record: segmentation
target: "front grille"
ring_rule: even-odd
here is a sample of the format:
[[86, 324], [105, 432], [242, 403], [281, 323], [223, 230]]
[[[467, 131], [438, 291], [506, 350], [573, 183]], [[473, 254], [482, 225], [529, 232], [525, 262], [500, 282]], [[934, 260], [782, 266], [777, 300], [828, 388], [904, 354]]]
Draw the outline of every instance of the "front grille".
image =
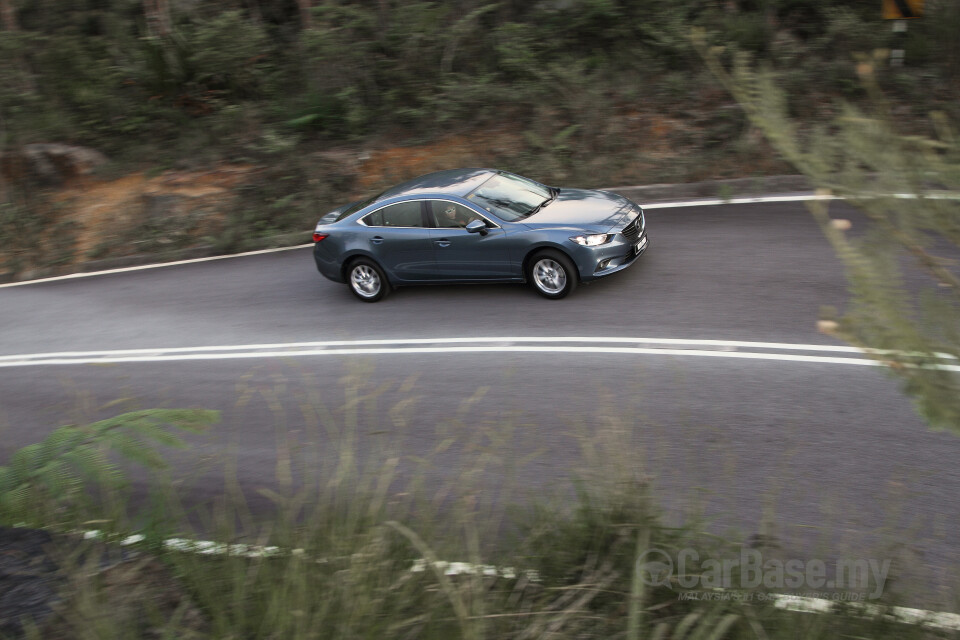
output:
[[640, 235], [640, 222], [643, 216], [638, 215], [636, 219], [631, 222], [623, 228], [620, 233], [630, 241], [632, 241]]

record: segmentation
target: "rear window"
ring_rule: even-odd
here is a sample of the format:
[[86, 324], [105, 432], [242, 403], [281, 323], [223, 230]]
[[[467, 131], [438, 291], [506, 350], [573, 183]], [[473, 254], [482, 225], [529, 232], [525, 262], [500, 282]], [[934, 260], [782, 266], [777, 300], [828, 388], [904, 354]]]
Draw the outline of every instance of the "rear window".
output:
[[400, 227], [423, 227], [420, 201], [407, 201], [385, 207], [365, 217], [363, 221], [367, 226]]
[[381, 192], [365, 200], [358, 201], [350, 206], [339, 215], [336, 219], [337, 222], [361, 210], [377, 201], [385, 192]]

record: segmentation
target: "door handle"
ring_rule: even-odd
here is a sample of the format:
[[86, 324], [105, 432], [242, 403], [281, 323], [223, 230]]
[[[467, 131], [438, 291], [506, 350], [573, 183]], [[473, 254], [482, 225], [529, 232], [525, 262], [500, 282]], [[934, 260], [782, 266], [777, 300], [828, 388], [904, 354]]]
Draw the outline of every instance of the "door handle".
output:
[[442, 240], [436, 240], [435, 242], [439, 247], [444, 248], [449, 247], [451, 243], [450, 241], [445, 239], [440, 239]]
[[380, 236], [373, 236], [375, 237], [371, 238], [371, 242], [374, 244], [380, 244], [383, 242], [384, 238]]

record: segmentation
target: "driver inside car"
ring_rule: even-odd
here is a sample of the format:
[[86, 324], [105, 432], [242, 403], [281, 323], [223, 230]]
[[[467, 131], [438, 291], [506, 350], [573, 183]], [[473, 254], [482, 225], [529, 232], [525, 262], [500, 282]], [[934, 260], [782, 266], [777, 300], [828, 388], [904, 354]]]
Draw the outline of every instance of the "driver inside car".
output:
[[440, 221], [440, 226], [447, 227], [464, 227], [471, 222], [478, 219], [476, 216], [467, 214], [462, 212], [453, 204], [448, 204], [444, 209]]

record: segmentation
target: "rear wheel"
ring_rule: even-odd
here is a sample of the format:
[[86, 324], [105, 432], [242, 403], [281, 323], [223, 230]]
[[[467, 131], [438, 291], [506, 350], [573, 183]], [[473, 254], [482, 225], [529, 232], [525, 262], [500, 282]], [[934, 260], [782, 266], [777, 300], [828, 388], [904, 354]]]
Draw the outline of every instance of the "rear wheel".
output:
[[560, 252], [548, 250], [537, 253], [531, 258], [528, 264], [528, 280], [539, 294], [550, 299], [558, 299], [566, 297], [576, 288], [578, 273], [570, 260]]
[[389, 292], [390, 286], [381, 268], [373, 260], [366, 258], [359, 258], [351, 262], [348, 271], [348, 284], [356, 297], [365, 302], [376, 302], [384, 298]]

